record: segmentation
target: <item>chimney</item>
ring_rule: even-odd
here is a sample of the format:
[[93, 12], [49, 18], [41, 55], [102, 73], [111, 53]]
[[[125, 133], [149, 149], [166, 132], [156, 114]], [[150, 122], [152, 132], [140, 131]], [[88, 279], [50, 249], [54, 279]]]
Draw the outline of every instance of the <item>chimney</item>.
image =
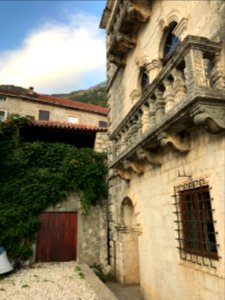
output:
[[29, 87], [29, 91], [27, 92], [31, 95], [34, 94], [34, 88], [33, 87]]

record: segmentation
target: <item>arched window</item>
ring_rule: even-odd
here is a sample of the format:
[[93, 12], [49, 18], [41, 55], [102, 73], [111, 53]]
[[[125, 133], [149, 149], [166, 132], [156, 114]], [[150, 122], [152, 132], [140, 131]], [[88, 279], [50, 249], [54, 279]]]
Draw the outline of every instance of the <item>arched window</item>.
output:
[[172, 56], [175, 51], [177, 47], [180, 43], [180, 39], [172, 33], [177, 24], [175, 21], [170, 23], [165, 32], [165, 41], [163, 57], [164, 62], [168, 62], [166, 61]]
[[147, 88], [150, 82], [148, 73], [147, 72], [145, 69], [142, 69], [140, 73], [140, 83], [142, 92]]

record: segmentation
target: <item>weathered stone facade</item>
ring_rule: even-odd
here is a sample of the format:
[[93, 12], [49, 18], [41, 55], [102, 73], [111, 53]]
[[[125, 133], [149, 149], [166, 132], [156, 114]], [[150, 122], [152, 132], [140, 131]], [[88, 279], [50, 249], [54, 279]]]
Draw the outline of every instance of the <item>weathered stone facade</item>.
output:
[[[118, 280], [124, 284], [140, 283], [144, 299], [164, 300], [175, 299], [223, 299], [225, 295], [225, 207], [224, 203], [225, 195], [225, 141], [224, 137], [225, 123], [225, 1], [140, 1], [136, 0], [112, 1], [108, 0], [100, 26], [107, 29], [108, 87], [110, 149], [109, 150], [109, 206], [110, 252], [111, 266]], [[148, 85], [143, 86], [143, 73], [148, 74]]]

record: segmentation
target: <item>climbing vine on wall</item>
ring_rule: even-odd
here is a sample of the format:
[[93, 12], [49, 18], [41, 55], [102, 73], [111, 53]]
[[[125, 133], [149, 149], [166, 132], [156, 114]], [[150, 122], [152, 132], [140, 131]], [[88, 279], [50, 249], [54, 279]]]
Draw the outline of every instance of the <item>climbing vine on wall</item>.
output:
[[0, 122], [0, 178], [1, 182], [0, 195], [0, 245], [4, 246], [9, 256], [14, 259], [26, 260], [32, 253], [32, 245], [35, 240], [37, 231], [39, 224], [39, 214], [50, 205], [54, 205], [66, 199], [67, 195], [74, 192], [81, 192], [81, 205], [84, 213], [87, 214], [91, 206], [100, 203], [106, 196], [106, 188], [105, 177], [106, 173], [105, 154], [95, 152], [93, 149], [78, 149], [71, 145], [60, 143], [49, 143], [37, 141], [32, 143], [21, 140], [19, 136], [19, 129], [28, 123], [32, 122], [32, 118], [15, 115], [10, 117], [7, 122]]

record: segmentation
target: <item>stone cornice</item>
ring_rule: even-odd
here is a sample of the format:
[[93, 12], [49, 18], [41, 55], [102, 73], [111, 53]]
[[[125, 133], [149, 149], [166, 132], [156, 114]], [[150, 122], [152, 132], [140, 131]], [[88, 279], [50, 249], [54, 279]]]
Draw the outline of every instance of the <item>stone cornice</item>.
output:
[[[123, 162], [123, 161], [136, 156], [139, 148], [151, 151], [167, 145], [171, 146], [176, 151], [185, 153], [189, 151], [189, 145], [186, 139], [183, 142], [179, 136], [179, 131], [189, 131], [193, 126], [200, 125], [204, 126], [205, 129], [212, 133], [218, 133], [223, 130], [225, 130], [225, 96], [223, 91], [219, 91], [215, 93], [204, 91], [205, 92], [197, 91], [188, 99], [176, 107], [162, 119], [161, 123], [148, 130], [145, 134], [136, 139], [136, 143], [125, 149], [117, 158], [110, 162], [110, 167], [115, 167]], [[165, 139], [162, 143], [162, 132]], [[158, 165], [160, 167], [160, 161]], [[131, 172], [129, 177], [131, 178]]]

